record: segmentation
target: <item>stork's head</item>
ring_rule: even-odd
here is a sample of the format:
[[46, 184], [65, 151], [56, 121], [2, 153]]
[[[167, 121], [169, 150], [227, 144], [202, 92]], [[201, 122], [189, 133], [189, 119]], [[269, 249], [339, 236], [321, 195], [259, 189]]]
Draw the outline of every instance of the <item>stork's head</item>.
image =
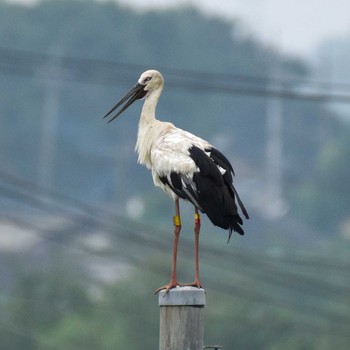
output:
[[148, 70], [142, 73], [136, 85], [133, 86], [124, 96], [104, 117], [105, 118], [108, 116], [125, 102], [124, 106], [119, 110], [115, 116], [111, 118], [108, 122], [110, 122], [120, 115], [124, 111], [134, 102], [139, 99], [146, 97], [151, 94], [155, 91], [161, 91], [164, 83], [163, 77], [162, 77], [161, 73], [155, 70]]
[[141, 74], [141, 75], [137, 83], [143, 86], [144, 86], [144, 91], [149, 92], [158, 89], [162, 87], [164, 83], [164, 80], [160, 72], [159, 72], [155, 70], [148, 70]]

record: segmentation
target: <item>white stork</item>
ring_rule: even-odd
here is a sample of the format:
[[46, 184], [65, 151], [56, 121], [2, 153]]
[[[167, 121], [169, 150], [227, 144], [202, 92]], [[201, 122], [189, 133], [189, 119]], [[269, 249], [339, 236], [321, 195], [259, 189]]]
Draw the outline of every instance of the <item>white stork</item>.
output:
[[180, 198], [190, 201], [194, 205], [195, 213], [194, 231], [195, 235], [195, 282], [186, 285], [201, 287], [199, 276], [198, 246], [200, 227], [200, 218], [199, 211], [206, 214], [213, 224], [229, 231], [228, 241], [234, 230], [241, 235], [245, 233], [241, 227], [243, 222], [237, 210], [236, 199], [244, 216], [248, 219], [248, 214], [235, 189], [232, 182], [234, 173], [231, 164], [223, 154], [206, 141], [190, 133], [176, 127], [171, 123], [157, 120], [155, 116], [156, 107], [163, 88], [164, 82], [162, 75], [157, 70], [148, 70], [140, 76], [137, 84], [103, 117], [108, 116], [125, 102], [125, 104], [109, 121], [113, 120], [138, 99], [145, 98], [139, 122], [136, 150], [138, 154], [138, 162], [151, 169], [155, 186], [162, 188], [175, 202], [174, 230], [173, 263], [171, 279], [170, 283], [160, 288], [156, 292], [163, 289], [167, 292], [171, 289], [183, 284], [178, 283], [176, 273], [177, 249], [181, 226], [179, 203]]

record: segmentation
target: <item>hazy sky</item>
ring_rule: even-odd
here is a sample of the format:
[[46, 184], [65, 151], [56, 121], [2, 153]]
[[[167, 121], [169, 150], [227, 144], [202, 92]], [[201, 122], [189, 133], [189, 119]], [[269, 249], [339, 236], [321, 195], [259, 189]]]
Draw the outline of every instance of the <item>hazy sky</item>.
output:
[[[169, 6], [174, 7], [180, 4], [192, 4], [210, 13], [217, 13], [227, 17], [240, 19], [244, 25], [245, 29], [267, 42], [279, 47], [286, 52], [304, 56], [312, 54], [322, 41], [338, 36], [350, 35], [350, 0], [344, 0], [119, 0], [122, 4], [134, 5], [140, 9], [149, 8], [164, 8]], [[38, 0], [6, 0], [10, 2], [32, 3]]]

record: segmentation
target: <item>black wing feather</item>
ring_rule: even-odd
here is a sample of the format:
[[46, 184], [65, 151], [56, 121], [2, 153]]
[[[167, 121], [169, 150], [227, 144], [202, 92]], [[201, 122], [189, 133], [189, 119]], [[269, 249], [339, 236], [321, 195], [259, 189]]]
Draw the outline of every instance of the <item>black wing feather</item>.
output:
[[189, 181], [188, 177], [183, 174], [175, 172], [171, 172], [169, 176], [160, 176], [159, 178], [164, 185], [169, 186], [172, 191], [178, 196], [193, 203], [197, 208], [203, 211], [201, 206], [199, 202], [197, 190], [194, 183]]
[[[177, 172], [171, 172], [170, 174], [158, 177], [162, 183], [170, 188], [179, 197], [190, 201], [201, 211], [207, 215], [213, 224], [225, 229], [229, 229], [229, 240], [234, 230], [243, 236], [244, 232], [240, 225], [244, 224], [238, 212], [235, 197], [243, 213], [247, 219], [250, 218], [233, 185], [233, 178], [234, 172], [232, 166], [228, 160], [221, 152], [214, 148], [206, 149], [205, 151], [193, 145], [189, 150], [189, 155], [193, 160], [200, 171], [194, 173], [191, 179], [188, 175]], [[222, 172], [218, 169], [222, 168]]]
[[[200, 171], [194, 174], [193, 179], [197, 186], [198, 190], [199, 203], [202, 205], [204, 211], [208, 216], [214, 225], [230, 230], [229, 239], [233, 230], [242, 235], [245, 233], [240, 225], [242, 225], [243, 221], [238, 213], [235, 198], [236, 197], [244, 215], [248, 215], [234, 188], [232, 182], [233, 169], [231, 164], [223, 154], [214, 148], [206, 149], [205, 152], [198, 147], [192, 146], [189, 150], [190, 155]], [[223, 168], [221, 172], [218, 167]]]
[[213, 147], [207, 152], [210, 152], [210, 156], [216, 164], [226, 170], [226, 172], [223, 177], [226, 183], [231, 189], [232, 191], [235, 195], [237, 199], [237, 201], [246, 219], [249, 219], [249, 215], [238, 194], [234, 186], [233, 185], [233, 180], [231, 174], [235, 175], [233, 168], [231, 164], [227, 158], [218, 150]]

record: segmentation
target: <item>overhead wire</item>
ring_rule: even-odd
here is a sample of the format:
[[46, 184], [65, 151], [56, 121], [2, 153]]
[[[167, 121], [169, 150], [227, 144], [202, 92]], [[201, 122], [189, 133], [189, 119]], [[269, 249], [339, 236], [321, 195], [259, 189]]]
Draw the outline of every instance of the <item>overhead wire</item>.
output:
[[[244, 268], [244, 270], [251, 269], [251, 273], [256, 273], [255, 268], [258, 260], [260, 265], [264, 267], [266, 271], [265, 281], [267, 280], [290, 287], [289, 283], [289, 279], [285, 279], [285, 274], [287, 270], [285, 266], [281, 267], [281, 259], [276, 260], [269, 258], [257, 256], [254, 258], [249, 254], [236, 251], [234, 256]], [[156, 248], [161, 249], [167, 248], [160, 241], [157, 236], [147, 234], [143, 236], [133, 230], [131, 233], [129, 227], [122, 226], [120, 227], [128, 232], [124, 238]], [[32, 198], [28, 195], [0, 186], [0, 191], [5, 194], [13, 198], [16, 196], [20, 199], [46, 211], [48, 210], [48, 206], [36, 198]], [[317, 284], [320, 291], [327, 290], [328, 282], [324, 286], [325, 281], [321, 280], [312, 276], [305, 276], [288, 271], [288, 276], [298, 283], [308, 284], [312, 284], [314, 289]], [[88, 220], [85, 227], [91, 226], [91, 221], [98, 225], [106, 224], [106, 219], [101, 219], [101, 217], [90, 214], [94, 212], [90, 206], [89, 211], [80, 213], [70, 211], [74, 220], [79, 220], [79, 224], [82, 225], [84, 220]], [[233, 254], [229, 254], [218, 249], [204, 245], [202, 249], [206, 256], [215, 256], [228, 254], [227, 258], [232, 258]], [[338, 284], [333, 288], [333, 292], [338, 293], [342, 291], [345, 293], [349, 293], [349, 288]], [[115, 222], [108, 222], [108, 226], [112, 224], [118, 227], [118, 220]], [[59, 214], [56, 204], [54, 211], [55, 216]], [[339, 266], [334, 265], [339, 274]], [[348, 271], [346, 265], [344, 272]], [[63, 213], [67, 213], [67, 207]]]
[[[320, 308], [316, 306], [310, 305], [304, 302], [300, 304], [293, 301], [274, 296], [272, 299], [271, 294], [267, 295], [260, 290], [252, 289], [239, 285], [230, 284], [219, 279], [214, 280], [211, 276], [210, 280], [213, 285], [211, 290], [223, 295], [229, 295], [239, 299], [266, 306], [275, 307], [278, 309], [287, 309], [297, 314], [303, 314], [308, 318], [318, 320], [322, 319], [331, 320], [333, 324], [337, 324], [336, 331], [339, 335], [347, 334], [347, 329], [350, 324], [350, 320], [346, 315], [332, 312]], [[148, 271], [148, 273], [165, 275], [166, 273], [164, 266], [144, 264], [141, 259], [136, 259], [132, 264], [138, 264], [142, 263], [143, 269]], [[71, 249], [77, 249], [80, 251], [86, 252], [86, 250], [71, 245], [67, 245], [61, 242], [53, 242]], [[28, 220], [22, 223], [22, 226], [28, 229], [32, 229], [36, 227], [28, 224]], [[14, 222], [18, 224], [20, 220], [17, 217]]]
[[[285, 78], [227, 73], [178, 69], [179, 68], [159, 67], [168, 77], [167, 82], [168, 88], [185, 89], [194, 92], [199, 90], [205, 92], [235, 95], [260, 96], [273, 96], [295, 100], [303, 100], [317, 102], [329, 102], [350, 103], [350, 84], [345, 82], [328, 83], [328, 82], [295, 78]], [[5, 48], [0, 48], [0, 71], [4, 74], [15, 74], [33, 76], [40, 78], [60, 79], [74, 82], [78, 81], [101, 84], [123, 84], [135, 80], [135, 74], [150, 67], [144, 65], [103, 60], [99, 59], [75, 57], [17, 50]], [[48, 70], [49, 66], [56, 66], [60, 69], [59, 74]], [[305, 91], [306, 86], [313, 86], [312, 91]], [[325, 89], [332, 92], [323, 92], [319, 89]], [[338, 88], [342, 93], [333, 91]]]
[[[313, 323], [317, 321], [326, 320], [331, 321], [333, 325], [337, 325], [336, 328], [338, 334], [341, 335], [348, 334], [347, 331], [350, 321], [346, 314], [333, 312], [306, 302], [301, 303], [281, 298], [270, 292], [267, 295], [260, 290], [246, 288], [239, 285], [234, 285], [218, 280], [213, 281], [211, 277], [208, 283], [214, 284], [211, 287], [211, 291], [223, 295], [232, 296], [238, 300], [247, 301], [262, 306], [262, 305], [284, 310], [288, 310], [297, 315], [301, 315], [305, 318], [309, 319], [309, 323], [305, 321], [305, 324], [314, 325]], [[150, 266], [139, 260], [138, 262], [134, 261], [133, 265], [135, 264], [139, 265], [141, 263], [144, 271], [145, 269], [148, 273], [165, 275], [165, 269], [163, 269], [158, 266]]]
[[[251, 291], [243, 289], [244, 290], [239, 290], [242, 288], [233, 287], [232, 285], [228, 286], [226, 286], [227, 293], [232, 293], [243, 296], [251, 295]], [[149, 243], [149, 239], [152, 235], [147, 235], [147, 239], [144, 239], [139, 242], [140, 237], [133, 235], [127, 234], [129, 235], [125, 235], [135, 243], [138, 243], [144, 246]], [[255, 295], [251, 297], [252, 300], [256, 299], [257, 300], [264, 300], [264, 302], [268, 302], [268, 300], [272, 297], [262, 296], [261, 293], [257, 296]], [[297, 308], [300, 310], [307, 310], [315, 312], [318, 308], [301, 306]], [[238, 256], [237, 260], [241, 265], [240, 269], [246, 267], [248, 261], [244, 261]], [[255, 281], [263, 278], [263, 282], [266, 284], [266, 279], [265, 281], [266, 275], [265, 277], [258, 274], [254, 279]], [[220, 281], [216, 281], [215, 284], [216, 287], [221, 286], [220, 287], [220, 291], [225, 290], [225, 284], [220, 286], [220, 284]], [[282, 270], [282, 275], [284, 279], [288, 276], [288, 272]], [[281, 305], [278, 305], [278, 299], [277, 302], [277, 306], [282, 306], [286, 307], [286, 301], [280, 301]], [[164, 249], [164, 245], [156, 240], [155, 242], [158, 242], [159, 248]], [[333, 317], [336, 319], [343, 320], [342, 316], [337, 315]], [[303, 283], [307, 281], [307, 280], [296, 283], [299, 288]], [[206, 251], [205, 245], [203, 248], [206, 255], [212, 250], [210, 249]], [[323, 311], [322, 316], [324, 317], [329, 314], [328, 311]], [[270, 279], [267, 284], [272, 283], [273, 286], [276, 281]], [[217, 257], [217, 252], [213, 252], [213, 258]], [[156, 247], [153, 241], [150, 247], [154, 248]], [[276, 300], [274, 299], [272, 304], [276, 306]], [[327, 285], [319, 287], [322, 288], [327, 288]], [[291, 285], [284, 286], [290, 289]], [[267, 271], [267, 275], [271, 273], [271, 271]], [[294, 276], [290, 276], [286, 279], [292, 278]], [[253, 267], [252, 271], [254, 271], [254, 264]], [[26, 224], [27, 228], [29, 226]], [[222, 252], [219, 253], [222, 254]], [[255, 266], [256, 268], [256, 263]]]
[[[11, 63], [16, 62], [29, 67], [31, 63], [43, 67], [51, 63], [61, 63], [63, 67], [73, 67], [71, 68], [83, 67], [87, 68], [96, 67], [98, 71], [100, 66], [113, 71], [119, 71], [133, 73], [137, 70], [142, 70], [150, 67], [144, 64], [120, 62], [98, 58], [79, 57], [49, 53], [45, 52], [40, 52], [0, 47], [0, 63]], [[343, 89], [350, 90], [350, 83], [346, 82], [327, 82], [327, 81], [289, 77], [285, 78], [273, 76], [255, 75], [229, 72], [225, 73], [213, 71], [196, 70], [177, 68], [166, 66], [160, 66], [157, 68], [167, 71], [168, 73], [177, 77], [203, 79], [204, 76], [207, 80], [226, 81], [230, 82], [235, 81], [265, 85], [272, 83], [280, 85], [293, 85], [297, 84], [308, 85], [315, 85], [318, 87]]]
[[[70, 213], [79, 215], [83, 218], [88, 217], [93, 220], [98, 224], [104, 225], [108, 224], [121, 229], [130, 229], [131, 221], [123, 223], [127, 219], [106, 208], [101, 208], [95, 205], [89, 204], [72, 196], [50, 189], [45, 188], [38, 184], [4, 170], [0, 170], [0, 179], [8, 185], [14, 186], [14, 189], [4, 187], [4, 193], [13, 198], [17, 195], [29, 204], [50, 213], [56, 214], [61, 211], [64, 214]], [[336, 260], [328, 261], [323, 258], [307, 256], [298, 256], [294, 258], [288, 255], [272, 256], [257, 253], [252, 251], [248, 251], [244, 253], [237, 251], [238, 256], [241, 261], [245, 261], [244, 257], [248, 255], [260, 263], [265, 261], [278, 264], [285, 263], [291, 265], [307, 265], [310, 267], [321, 267], [324, 269], [336, 269], [347, 273], [350, 266], [349, 262], [341, 260]], [[151, 240], [153, 245], [157, 240], [158, 236], [163, 235], [162, 231], [146, 224], [142, 223], [141, 225], [137, 225], [137, 229], [141, 229], [150, 233], [146, 238]], [[206, 254], [210, 254], [210, 250], [214, 252], [213, 256], [220, 253], [213, 247], [208, 247]], [[45, 203], [50, 200], [54, 210]], [[229, 254], [224, 251], [219, 254]], [[155, 239], [153, 233], [157, 233]], [[137, 223], [133, 221], [134, 226]], [[134, 230], [135, 234], [139, 233]]]

